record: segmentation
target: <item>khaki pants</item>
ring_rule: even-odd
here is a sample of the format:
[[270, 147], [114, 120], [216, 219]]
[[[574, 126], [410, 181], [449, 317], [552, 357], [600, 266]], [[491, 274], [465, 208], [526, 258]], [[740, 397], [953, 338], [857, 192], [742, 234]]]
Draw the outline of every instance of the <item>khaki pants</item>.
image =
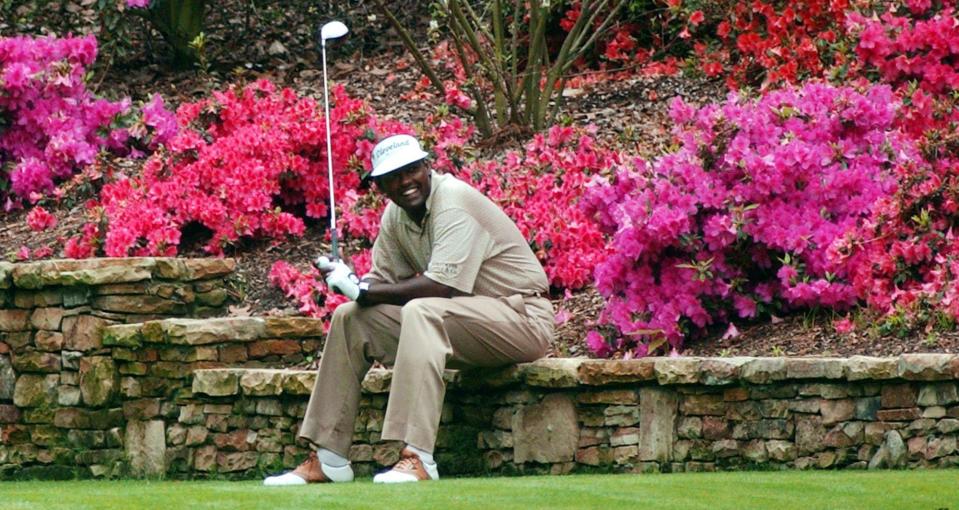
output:
[[342, 304], [334, 313], [320, 364], [316, 381], [299, 435], [318, 445], [348, 457], [361, 393], [361, 383], [374, 359], [393, 367], [393, 375], [382, 435], [385, 440], [400, 440], [428, 452], [433, 452], [445, 394], [443, 373], [449, 362], [450, 367], [491, 367], [536, 360], [545, 354], [553, 336], [554, 320], [551, 304], [546, 298], [513, 296], [506, 298], [467, 296], [450, 298], [424, 298], [412, 300], [404, 306], [384, 305], [361, 307], [354, 303]]

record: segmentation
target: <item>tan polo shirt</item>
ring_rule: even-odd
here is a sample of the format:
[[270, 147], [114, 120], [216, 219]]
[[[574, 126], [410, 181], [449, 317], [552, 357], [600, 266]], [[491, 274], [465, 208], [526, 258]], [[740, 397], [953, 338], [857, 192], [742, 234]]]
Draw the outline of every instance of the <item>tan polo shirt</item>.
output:
[[394, 283], [420, 274], [456, 290], [455, 295], [470, 295], [498, 297], [544, 293], [548, 290], [548, 281], [544, 270], [515, 224], [497, 205], [474, 188], [450, 175], [432, 172], [431, 193], [426, 202], [427, 211], [421, 228], [398, 206], [391, 202], [383, 213], [379, 234], [374, 244], [372, 269], [367, 277], [376, 281]]

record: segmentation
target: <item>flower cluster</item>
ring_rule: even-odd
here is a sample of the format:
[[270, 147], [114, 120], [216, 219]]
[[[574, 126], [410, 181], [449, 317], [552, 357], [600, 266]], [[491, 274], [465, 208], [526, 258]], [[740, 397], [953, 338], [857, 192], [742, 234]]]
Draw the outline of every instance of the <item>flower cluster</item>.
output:
[[156, 95], [142, 115], [133, 109], [128, 99], [114, 102], [98, 98], [86, 88], [85, 79], [86, 69], [96, 60], [97, 42], [93, 36], [60, 38], [48, 37], [37, 38], [23, 37], [0, 38], [0, 169], [0, 199], [8, 211], [53, 192], [56, 182], [67, 178], [83, 166], [91, 164], [101, 150], [106, 149], [125, 154], [132, 150], [151, 150], [171, 137], [175, 127], [169, 124], [169, 112], [164, 111], [162, 99]]
[[836, 248], [837, 256], [848, 259], [852, 282], [860, 297], [872, 308], [888, 318], [904, 315], [907, 321], [922, 325], [943, 316], [954, 322], [959, 318], [959, 262], [959, 246], [953, 229], [959, 220], [959, 114], [954, 91], [959, 82], [959, 68], [956, 64], [959, 38], [953, 1], [938, 3], [916, 1], [907, 3], [909, 13], [890, 11], [878, 16], [850, 15], [849, 28], [860, 37], [856, 50], [863, 62], [863, 71], [895, 86], [904, 104], [898, 122], [901, 130], [916, 140], [922, 155], [897, 168], [898, 189], [895, 194], [880, 201], [872, 218], [846, 237]]
[[595, 146], [591, 131], [555, 126], [545, 134], [536, 134], [521, 152], [509, 151], [501, 160], [472, 162], [458, 171], [459, 175], [501, 206], [515, 222], [544, 266], [551, 285], [558, 288], [577, 289], [584, 287], [591, 281], [592, 268], [607, 256], [608, 248], [599, 226], [587, 216], [580, 204], [584, 191], [593, 175], [611, 171], [620, 164], [620, 154]]
[[953, 227], [959, 222], [959, 160], [950, 158], [929, 163], [903, 165], [900, 169], [900, 187], [896, 194], [881, 201], [874, 216], [836, 249], [838, 254], [849, 259], [852, 283], [869, 306], [885, 315], [903, 312], [914, 315], [930, 309], [945, 313], [955, 321], [959, 319], [959, 242]]
[[693, 34], [706, 36], [693, 44], [693, 52], [707, 76], [725, 76], [730, 87], [761, 84], [777, 86], [782, 82], [795, 83], [804, 78], [824, 76], [829, 69], [847, 63], [848, 57], [841, 49], [840, 39], [844, 36], [843, 22], [850, 7], [848, 0], [813, 0], [801, 2], [735, 1], [702, 3], [700, 11], [695, 4], [683, 11], [687, 17], [687, 30]]
[[[99, 201], [88, 206], [93, 227], [71, 242], [71, 255], [101, 253], [108, 256], [175, 255], [183, 230], [190, 225], [210, 234], [204, 248], [211, 254], [222, 254], [224, 249], [244, 237], [278, 239], [303, 233], [303, 217], [324, 218], [328, 215], [328, 187], [324, 120], [314, 100], [299, 97], [290, 89], [277, 90], [270, 82], [260, 81], [241, 89], [233, 88], [205, 100], [181, 105], [176, 115], [180, 129], [165, 148], [146, 162], [141, 175], [104, 185]], [[368, 111], [362, 102], [351, 99], [339, 87], [332, 93], [337, 105], [331, 112], [333, 158], [337, 185], [348, 190], [359, 186], [361, 165], [372, 145], [361, 142], [368, 126]], [[167, 130], [170, 121], [147, 108], [144, 122]]]
[[620, 332], [600, 342], [594, 333], [591, 344], [598, 350], [613, 348], [642, 356], [668, 343], [679, 348], [684, 337], [722, 320], [753, 317], [781, 306], [823, 306], [841, 308], [855, 304], [858, 296], [849, 282], [849, 269], [831, 248], [846, 232], [869, 217], [877, 200], [894, 191], [896, 164], [918, 156], [910, 141], [893, 129], [898, 105], [889, 86], [874, 86], [862, 92], [816, 83], [798, 89], [788, 88], [750, 100], [732, 94], [725, 104], [694, 108], [677, 99], [670, 108], [679, 148], [648, 165], [639, 161], [620, 170], [610, 182], [597, 180], [587, 193], [586, 206], [612, 238], [611, 255], [595, 269], [596, 287], [608, 301], [600, 319]]
[[876, 69], [885, 83], [898, 84], [913, 80], [918, 82], [922, 90], [935, 94], [955, 90], [959, 85], [959, 72], [955, 63], [959, 55], [959, 25], [952, 2], [945, 2], [949, 6], [937, 11], [932, 9], [931, 3], [923, 7], [914, 2], [911, 14], [899, 15], [892, 11], [887, 12], [878, 17], [868, 17], [856, 12], [849, 13], [848, 25], [852, 32], [858, 35], [857, 53], [863, 63]]

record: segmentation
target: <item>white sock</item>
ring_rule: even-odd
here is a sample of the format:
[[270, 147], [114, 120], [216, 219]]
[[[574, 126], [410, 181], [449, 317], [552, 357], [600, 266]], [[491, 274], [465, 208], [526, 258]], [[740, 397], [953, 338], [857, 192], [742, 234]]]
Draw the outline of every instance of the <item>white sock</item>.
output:
[[348, 459], [330, 450], [323, 448], [319, 448], [317, 451], [321, 463], [333, 467], [341, 467], [345, 466], [349, 463]]
[[407, 448], [409, 449], [418, 455], [422, 462], [429, 464], [434, 464], [435, 462], [432, 453], [426, 451], [418, 448], [414, 446], [407, 444]]

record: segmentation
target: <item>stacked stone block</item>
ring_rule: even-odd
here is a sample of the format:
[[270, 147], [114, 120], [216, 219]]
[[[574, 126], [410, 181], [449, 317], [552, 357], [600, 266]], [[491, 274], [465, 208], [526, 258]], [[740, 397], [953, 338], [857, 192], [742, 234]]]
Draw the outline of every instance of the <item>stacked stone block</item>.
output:
[[[233, 292], [226, 279], [233, 262], [165, 259], [130, 259], [103, 261], [57, 261], [34, 264], [0, 264], [0, 478], [23, 476], [148, 476], [256, 478], [297, 465], [310, 446], [296, 439], [316, 373], [281, 368], [308, 362], [322, 347], [322, 323], [305, 318], [168, 318], [178, 314], [206, 316], [222, 312]], [[748, 469], [842, 469], [959, 467], [959, 355], [931, 354], [882, 358], [686, 358], [619, 360], [549, 359], [490, 371], [446, 372], [447, 390], [436, 454], [445, 476], [476, 473], [667, 472]], [[392, 373], [379, 368], [367, 376], [350, 456], [359, 475], [367, 475], [397, 461], [401, 445], [380, 438]]]
[[136, 258], [118, 259], [57, 260], [17, 264], [0, 262], [0, 475], [46, 472], [52, 476], [69, 476], [78, 471], [100, 474], [112, 472], [124, 456], [122, 446], [121, 369], [128, 360], [115, 358], [113, 346], [103, 344], [102, 331], [110, 326], [172, 317], [223, 315], [226, 306], [240, 297], [229, 277], [236, 264], [228, 259], [201, 260]]
[[[898, 358], [802, 359], [767, 358], [653, 359], [623, 361], [551, 359], [490, 372], [447, 372], [448, 392], [436, 454], [445, 468], [460, 473], [565, 473], [577, 471], [664, 472], [764, 469], [821, 469], [930, 468], [959, 466], [959, 397], [956, 384], [959, 355], [905, 355]], [[295, 371], [207, 370], [198, 372], [192, 385], [195, 400], [205, 403], [203, 420], [220, 427], [193, 434], [204, 441], [189, 445], [200, 449], [203, 471], [253, 476], [293, 466], [306, 455], [305, 444], [294, 439], [315, 374]], [[379, 440], [391, 372], [380, 370], [367, 376], [351, 456], [359, 473], [369, 473], [395, 461], [400, 444]], [[245, 439], [232, 442], [214, 439], [217, 433]], [[174, 425], [173, 437], [182, 437], [181, 426]], [[226, 423], [218, 415], [230, 416]]]

